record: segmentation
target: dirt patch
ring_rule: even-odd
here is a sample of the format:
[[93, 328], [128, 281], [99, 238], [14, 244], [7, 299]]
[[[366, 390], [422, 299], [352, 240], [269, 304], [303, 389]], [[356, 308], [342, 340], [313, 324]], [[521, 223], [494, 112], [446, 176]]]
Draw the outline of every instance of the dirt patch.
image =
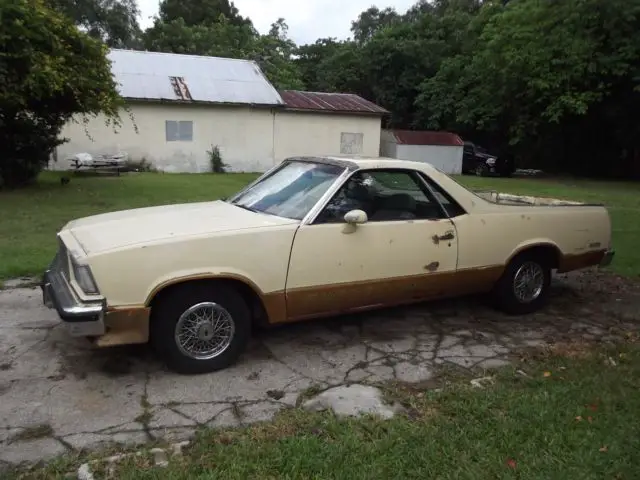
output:
[[557, 357], [574, 358], [578, 359], [590, 357], [596, 347], [596, 343], [583, 340], [576, 340], [569, 342], [560, 342], [549, 345], [548, 349], [550, 354]]
[[27, 427], [16, 434], [10, 437], [7, 441], [8, 444], [27, 441], [34, 440], [51, 437], [53, 434], [53, 428], [48, 424], [40, 424], [35, 426]]

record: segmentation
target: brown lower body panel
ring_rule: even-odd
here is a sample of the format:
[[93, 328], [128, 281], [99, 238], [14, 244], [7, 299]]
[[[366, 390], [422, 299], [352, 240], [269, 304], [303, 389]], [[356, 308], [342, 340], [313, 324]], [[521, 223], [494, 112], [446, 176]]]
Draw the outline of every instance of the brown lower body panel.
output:
[[564, 273], [572, 271], [600, 265], [606, 254], [606, 249], [591, 251], [579, 254], [571, 254], [563, 255], [559, 262], [558, 271], [560, 273]]
[[140, 344], [147, 343], [149, 339], [149, 326], [150, 308], [144, 307], [135, 308], [113, 309], [108, 311], [105, 315], [105, 321], [106, 333], [94, 340], [94, 344], [99, 347], [106, 347], [131, 344]]
[[[446, 298], [490, 291], [503, 273], [505, 265], [496, 265], [485, 267], [460, 270], [453, 272], [432, 272], [418, 275], [377, 280], [335, 284], [300, 288], [260, 295], [269, 324], [280, 324], [361, 311], [403, 305], [442, 298]], [[106, 334], [94, 340], [95, 345], [102, 347], [130, 344], [141, 344], [149, 341], [150, 307], [133, 307], [121, 309], [111, 309], [105, 316]], [[581, 254], [565, 255], [559, 261], [558, 272], [562, 273], [599, 265], [607, 253], [605, 249]]]
[[378, 280], [336, 284], [293, 289], [286, 293], [287, 316], [279, 322], [270, 317], [272, 323], [291, 322], [301, 320], [414, 303], [436, 299], [489, 291], [502, 274], [504, 267], [500, 265], [452, 272], [436, 272], [404, 277], [398, 277]]

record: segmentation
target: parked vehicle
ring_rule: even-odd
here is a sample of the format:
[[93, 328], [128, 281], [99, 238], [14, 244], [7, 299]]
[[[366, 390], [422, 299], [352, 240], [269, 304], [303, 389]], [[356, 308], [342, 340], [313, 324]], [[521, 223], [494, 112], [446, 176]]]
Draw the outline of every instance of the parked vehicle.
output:
[[472, 192], [429, 164], [392, 159], [347, 157], [296, 157], [281, 163], [228, 200], [152, 207], [108, 213], [71, 221], [58, 233], [59, 249], [41, 284], [45, 305], [55, 308], [73, 336], [88, 337], [99, 347], [150, 342], [173, 370], [186, 373], [210, 372], [233, 364], [247, 345], [252, 328], [467, 294], [488, 293], [497, 307], [510, 314], [525, 314], [539, 310], [548, 302], [552, 271], [565, 272], [608, 263], [612, 260], [610, 217], [605, 206], [492, 192]]
[[473, 174], [481, 176], [497, 175], [507, 177], [511, 176], [515, 170], [514, 162], [506, 156], [499, 157], [488, 153], [486, 149], [469, 141], [464, 141], [463, 153], [462, 174]]

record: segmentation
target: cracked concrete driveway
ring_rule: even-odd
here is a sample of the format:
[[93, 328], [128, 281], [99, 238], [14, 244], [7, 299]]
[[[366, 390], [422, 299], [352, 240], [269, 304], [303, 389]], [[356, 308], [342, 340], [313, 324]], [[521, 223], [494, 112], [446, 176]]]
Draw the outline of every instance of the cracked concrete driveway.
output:
[[235, 367], [208, 375], [182, 376], [167, 372], [145, 347], [93, 351], [85, 342], [69, 338], [54, 313], [41, 305], [40, 289], [19, 288], [0, 291], [0, 465], [41, 460], [71, 450], [97, 447], [105, 442], [140, 443], [159, 437], [174, 441], [188, 436], [199, 426], [234, 426], [271, 418], [275, 412], [295, 405], [299, 394], [311, 386], [325, 387], [351, 382], [369, 383], [390, 380], [417, 382], [428, 381], [442, 364], [466, 368], [505, 365], [514, 349], [567, 339], [613, 340], [640, 324], [640, 289], [628, 281], [606, 274], [589, 272], [585, 274], [558, 279], [551, 306], [542, 313], [524, 317], [505, 317], [473, 299], [454, 300], [283, 327], [258, 333], [251, 346]]

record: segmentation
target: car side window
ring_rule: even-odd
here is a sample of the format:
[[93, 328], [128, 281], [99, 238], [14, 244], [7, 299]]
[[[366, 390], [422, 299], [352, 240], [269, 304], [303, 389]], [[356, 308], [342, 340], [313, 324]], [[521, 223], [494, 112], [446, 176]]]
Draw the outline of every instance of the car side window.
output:
[[421, 178], [425, 181], [442, 206], [446, 210], [448, 217], [451, 218], [466, 214], [466, 212], [444, 189], [425, 174], [420, 173]]
[[345, 214], [354, 209], [363, 210], [367, 215], [370, 222], [383, 221], [397, 221], [419, 219], [437, 219], [446, 218], [445, 213], [426, 187], [422, 185], [416, 172], [401, 170], [372, 170], [355, 172], [351, 177], [327, 204], [314, 223], [343, 223]]

